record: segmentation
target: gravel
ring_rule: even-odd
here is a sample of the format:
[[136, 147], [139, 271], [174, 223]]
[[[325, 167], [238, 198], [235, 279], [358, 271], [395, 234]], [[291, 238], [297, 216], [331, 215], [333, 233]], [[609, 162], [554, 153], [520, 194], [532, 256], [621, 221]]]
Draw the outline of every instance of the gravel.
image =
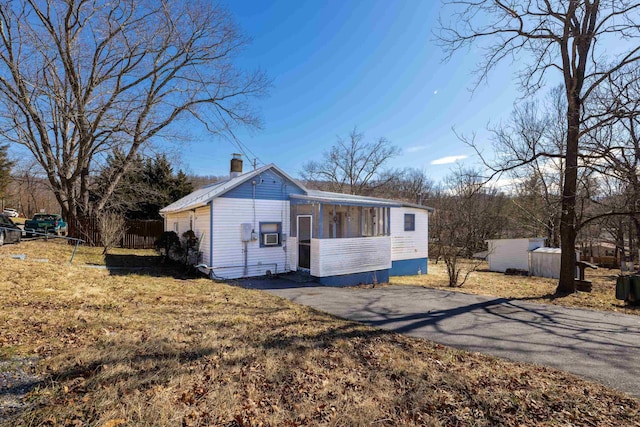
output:
[[41, 379], [36, 373], [36, 365], [39, 359], [36, 357], [14, 357], [6, 360], [0, 360], [0, 424], [6, 421], [13, 415], [28, 407], [29, 403], [25, 401], [24, 397], [40, 383]]

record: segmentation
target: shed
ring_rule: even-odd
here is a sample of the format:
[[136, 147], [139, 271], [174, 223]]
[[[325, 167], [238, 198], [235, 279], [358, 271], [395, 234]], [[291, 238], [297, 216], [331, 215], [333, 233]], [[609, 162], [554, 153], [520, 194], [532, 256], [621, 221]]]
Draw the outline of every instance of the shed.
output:
[[[535, 249], [529, 253], [530, 262], [529, 273], [530, 275], [539, 277], [556, 278], [560, 278], [561, 254], [561, 248], [556, 248], [542, 247]], [[579, 251], [576, 251], [576, 260], [580, 260]]]
[[542, 247], [534, 250], [529, 254], [530, 258], [530, 267], [529, 271], [531, 276], [554, 278], [559, 278], [560, 274], [561, 254], [561, 248], [552, 248]]
[[488, 246], [488, 255], [487, 257], [490, 271], [500, 272], [504, 272], [508, 269], [513, 269], [529, 271], [529, 252], [544, 246], [546, 238], [538, 237], [536, 238], [496, 239], [487, 240]]
[[161, 210], [166, 231], [173, 230], [179, 235], [191, 229], [199, 239], [201, 271], [209, 272], [212, 278], [228, 279], [300, 271], [310, 275], [322, 284], [336, 286], [387, 282], [390, 275], [402, 275], [427, 273], [428, 246], [428, 214], [431, 208], [395, 200], [311, 190], [296, 181], [275, 165], [271, 164], [247, 173], [242, 173], [242, 161], [236, 156], [232, 161], [230, 178], [199, 189]]

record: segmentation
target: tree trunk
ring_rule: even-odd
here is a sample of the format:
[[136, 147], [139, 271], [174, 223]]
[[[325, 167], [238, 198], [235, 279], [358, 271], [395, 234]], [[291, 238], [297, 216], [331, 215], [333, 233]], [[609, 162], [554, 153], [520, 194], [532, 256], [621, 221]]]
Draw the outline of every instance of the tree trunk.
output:
[[633, 214], [631, 217], [633, 225], [634, 225], [635, 229], [635, 233], [637, 244], [637, 250], [638, 258], [637, 256], [638, 264], [638, 268], [637, 272], [640, 273], [640, 220], [637, 214]]
[[561, 219], [560, 223], [561, 255], [561, 265], [559, 282], [555, 294], [568, 294], [576, 291], [575, 280], [576, 261], [575, 256], [575, 244], [577, 235], [575, 206], [576, 202], [578, 159], [580, 116], [580, 99], [575, 96], [570, 96], [568, 100], [567, 116], [568, 122], [566, 155], [565, 164]]

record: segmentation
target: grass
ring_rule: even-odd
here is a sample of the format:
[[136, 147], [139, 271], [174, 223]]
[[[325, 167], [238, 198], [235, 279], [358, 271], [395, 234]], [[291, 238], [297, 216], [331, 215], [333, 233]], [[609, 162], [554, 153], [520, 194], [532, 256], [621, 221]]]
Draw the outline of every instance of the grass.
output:
[[501, 273], [489, 272], [486, 264], [480, 266], [480, 270], [472, 273], [467, 281], [462, 287], [454, 288], [448, 287], [448, 278], [444, 262], [435, 263], [431, 261], [428, 266], [428, 274], [420, 276], [406, 276], [392, 277], [390, 283], [394, 285], [415, 285], [460, 292], [516, 299], [524, 299], [536, 303], [553, 304], [570, 307], [620, 312], [622, 313], [640, 315], [640, 306], [630, 306], [619, 300], [615, 300], [615, 289], [616, 279], [619, 271], [602, 268], [595, 270], [586, 270], [585, 278], [592, 281], [592, 292], [578, 292], [565, 297], [556, 298], [554, 294], [557, 286], [557, 279], [553, 279], [534, 277], [508, 276]]
[[[343, 321], [270, 295], [204, 279], [184, 279], [166, 270], [147, 270], [145, 274], [86, 267], [98, 261], [100, 249], [82, 248], [73, 264], [67, 262], [72, 248], [63, 244], [42, 241], [0, 247], [0, 296], [0, 343], [11, 355], [39, 357], [38, 372], [42, 380], [24, 399], [28, 406], [3, 425], [192, 426], [214, 425], [229, 426], [352, 426], [431, 425], [435, 426], [550, 425], [639, 425], [640, 406], [637, 400], [594, 383], [548, 368], [509, 362]], [[26, 261], [11, 259], [9, 254], [26, 253]], [[133, 259], [152, 258], [150, 253], [138, 252]], [[29, 261], [47, 257], [48, 263]]]

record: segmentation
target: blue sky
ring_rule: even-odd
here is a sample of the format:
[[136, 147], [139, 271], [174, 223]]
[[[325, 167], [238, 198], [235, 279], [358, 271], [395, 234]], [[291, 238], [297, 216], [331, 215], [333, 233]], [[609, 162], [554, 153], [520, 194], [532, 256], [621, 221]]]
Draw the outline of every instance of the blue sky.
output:
[[[477, 132], [478, 141], [486, 140], [486, 125], [507, 118], [518, 95], [509, 62], [493, 72], [488, 82], [471, 93], [474, 78], [471, 74], [479, 59], [474, 51], [461, 52], [446, 64], [442, 62], [444, 54], [436, 44], [432, 33], [436, 28], [440, 5], [438, 1], [261, 1], [237, 0], [227, 4], [241, 27], [254, 41], [245, 51], [239, 63], [243, 68], [264, 70], [273, 81], [269, 96], [257, 101], [263, 120], [263, 129], [256, 132], [238, 131], [239, 138], [258, 158], [258, 163], [275, 163], [296, 177], [306, 161], [319, 158], [336, 140], [336, 136], [346, 136], [356, 126], [370, 139], [385, 137], [403, 150], [388, 166], [421, 168], [436, 181], [448, 173], [454, 165], [442, 159], [467, 155], [466, 164], [474, 163], [473, 151], [457, 139], [451, 128], [467, 134]], [[229, 155], [236, 150], [230, 142], [205, 133], [193, 131], [181, 156], [181, 166], [193, 174], [227, 175]]]

